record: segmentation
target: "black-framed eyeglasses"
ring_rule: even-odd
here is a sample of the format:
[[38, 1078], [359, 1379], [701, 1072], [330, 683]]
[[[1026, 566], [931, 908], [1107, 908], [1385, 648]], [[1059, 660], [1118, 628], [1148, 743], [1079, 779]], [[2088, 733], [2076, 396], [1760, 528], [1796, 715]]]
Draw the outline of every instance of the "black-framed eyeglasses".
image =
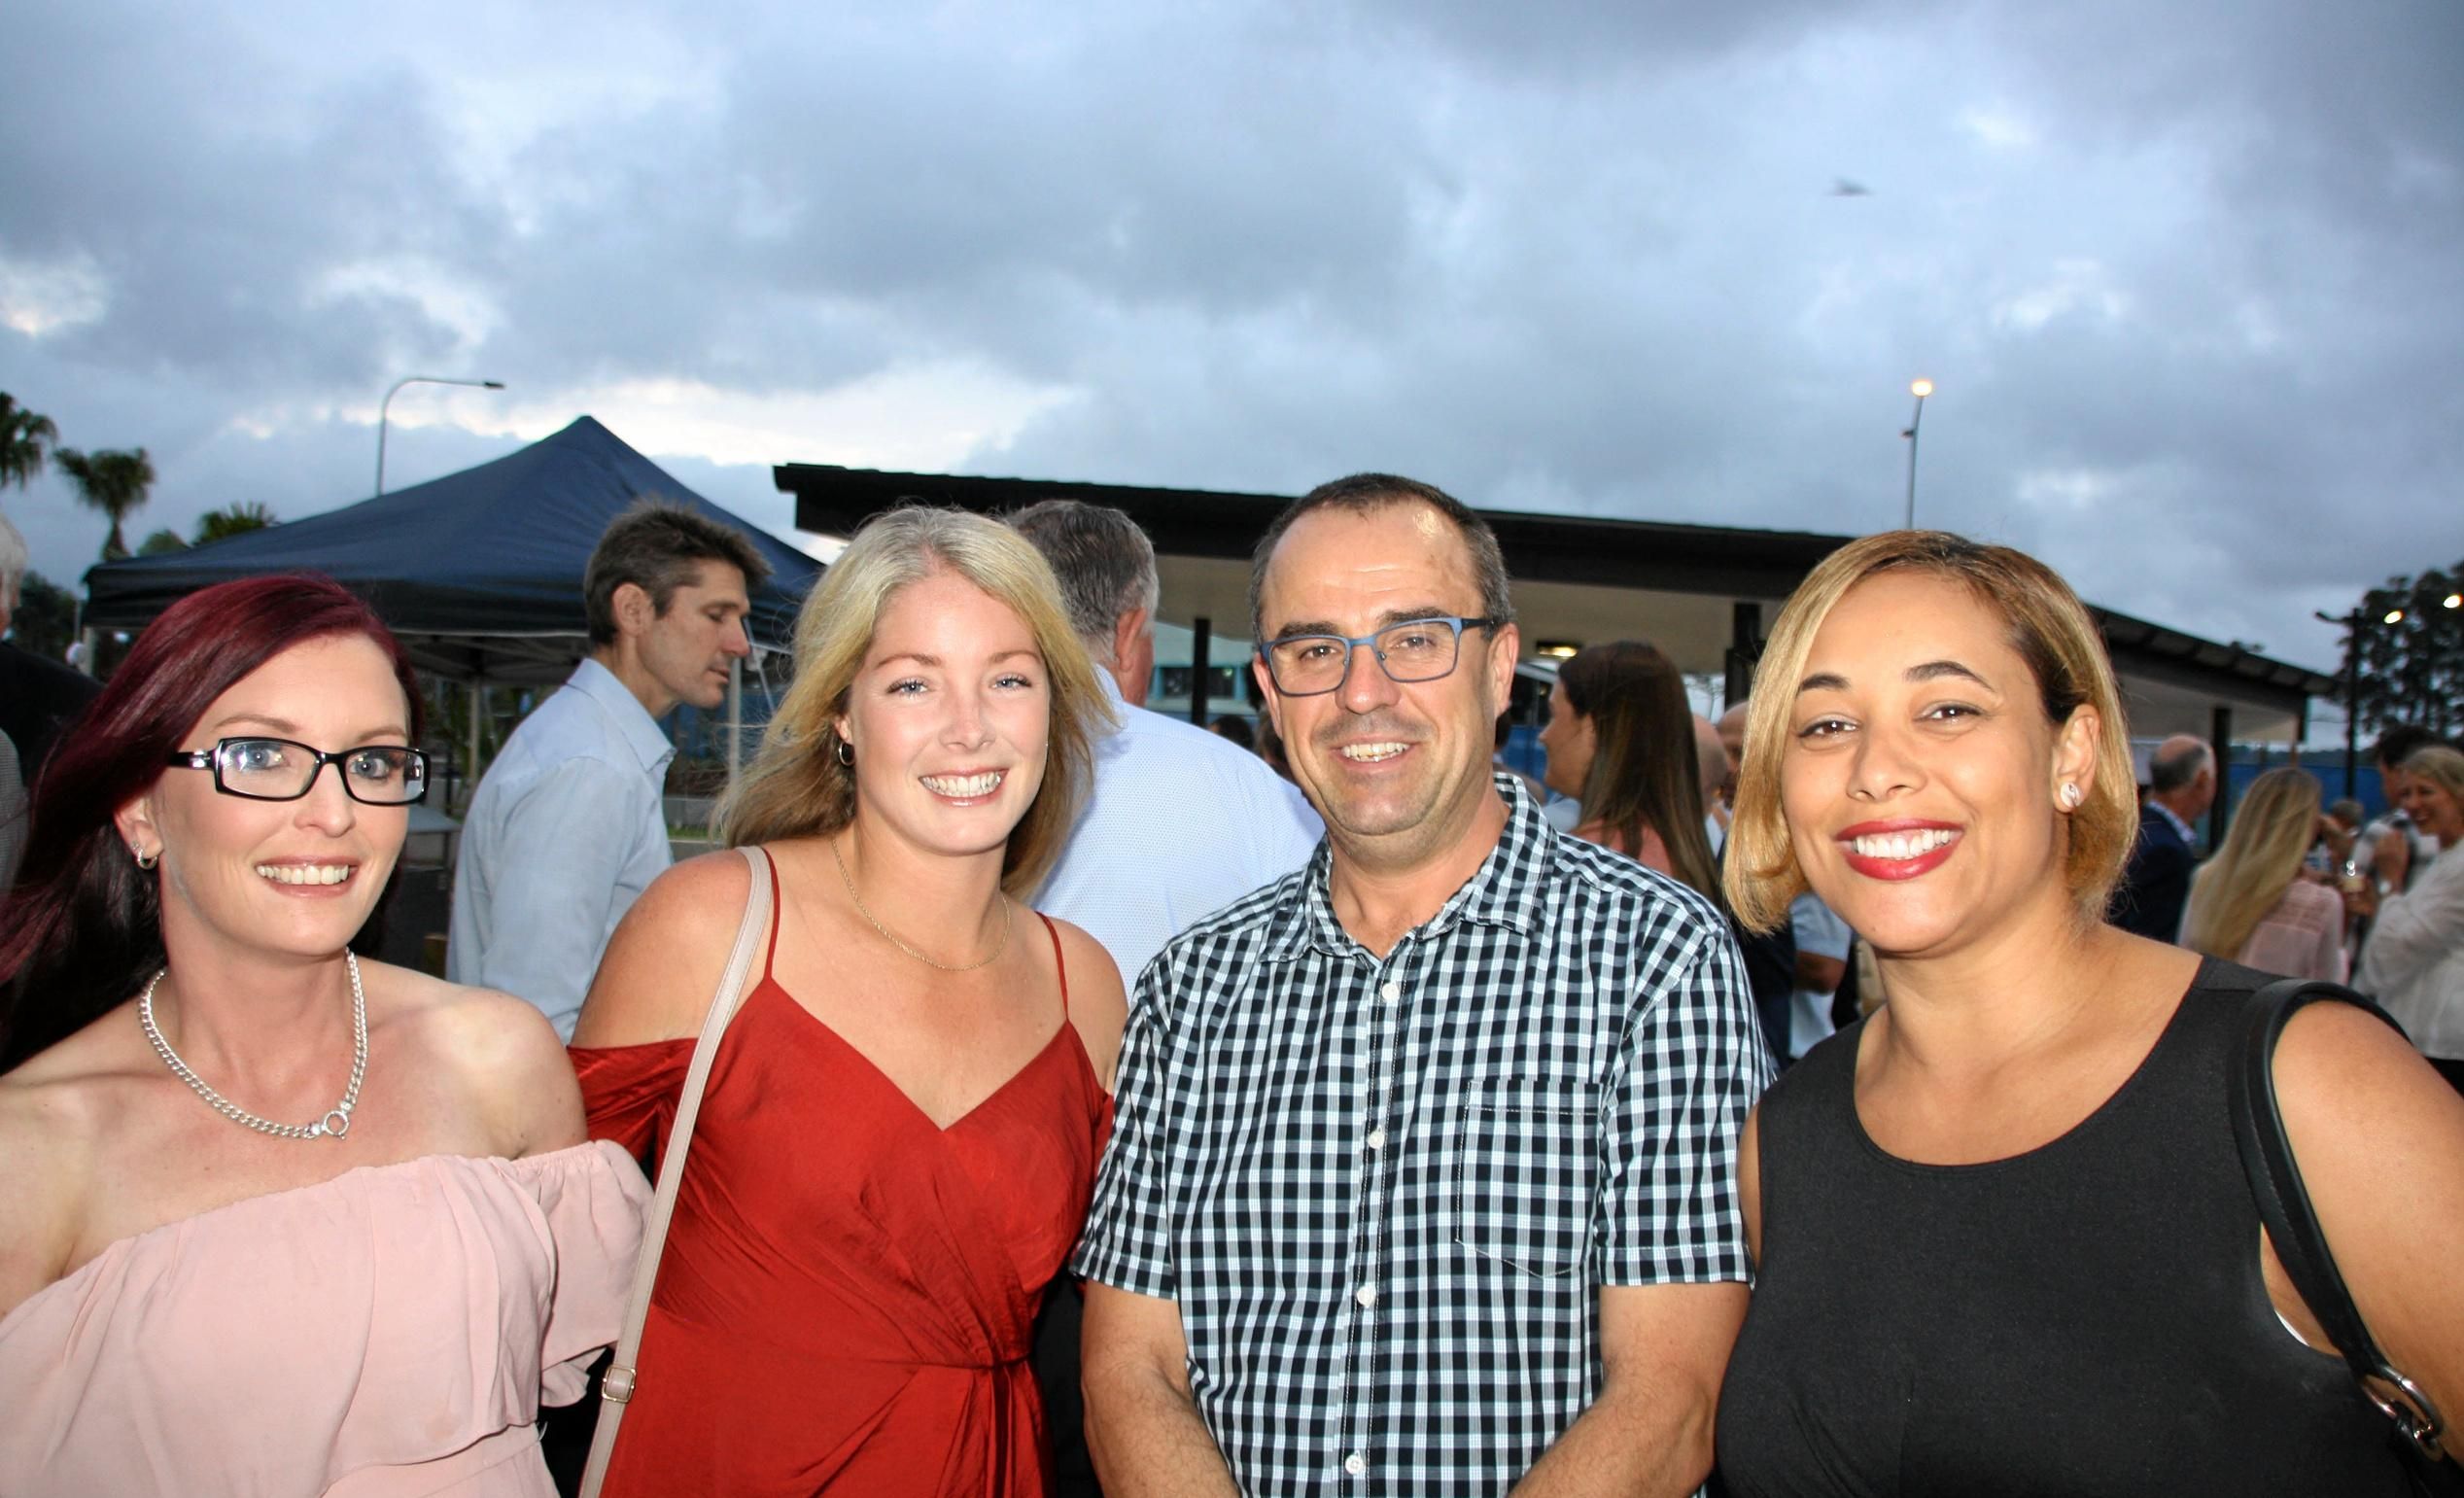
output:
[[1278, 692], [1285, 696], [1316, 695], [1334, 691], [1347, 679], [1355, 647], [1368, 646], [1389, 679], [1401, 684], [1439, 679], [1452, 673], [1459, 661], [1461, 633], [1468, 628], [1495, 628], [1506, 621], [1499, 617], [1471, 618], [1437, 616], [1398, 622], [1362, 637], [1311, 634], [1289, 635], [1264, 644], [1259, 649]]
[[367, 746], [329, 752], [293, 741], [267, 737], [223, 738], [211, 749], [175, 751], [167, 757], [170, 767], [211, 770], [218, 792], [255, 800], [288, 801], [305, 798], [325, 765], [332, 763], [347, 796], [365, 805], [399, 806], [421, 802], [427, 787], [428, 757], [423, 751], [399, 746]]

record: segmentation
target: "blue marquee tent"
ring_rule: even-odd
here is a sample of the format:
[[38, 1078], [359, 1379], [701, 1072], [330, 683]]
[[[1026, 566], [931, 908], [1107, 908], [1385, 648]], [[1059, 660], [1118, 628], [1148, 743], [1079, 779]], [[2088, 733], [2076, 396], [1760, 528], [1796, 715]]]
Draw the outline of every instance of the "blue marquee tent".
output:
[[587, 415], [552, 435], [495, 461], [327, 512], [180, 552], [102, 564], [88, 570], [87, 623], [103, 628], [138, 629], [183, 595], [221, 581], [290, 571], [325, 573], [368, 600], [425, 669], [453, 679], [511, 683], [560, 680], [585, 648], [583, 575], [587, 558], [607, 524], [639, 498], [656, 498], [695, 509], [743, 532], [771, 565], [773, 575], [753, 594], [749, 631], [756, 643], [776, 650], [787, 645], [796, 610], [821, 570], [818, 562], [698, 496]]

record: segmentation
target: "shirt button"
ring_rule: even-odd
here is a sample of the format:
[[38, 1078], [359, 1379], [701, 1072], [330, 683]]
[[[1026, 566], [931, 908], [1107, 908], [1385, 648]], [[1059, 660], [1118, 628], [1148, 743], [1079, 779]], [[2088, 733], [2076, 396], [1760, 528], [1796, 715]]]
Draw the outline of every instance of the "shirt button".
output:
[[1371, 1130], [1367, 1136], [1368, 1147], [1371, 1150], [1381, 1150], [1386, 1142], [1387, 1135], [1386, 1131], [1381, 1127], [1376, 1127]]
[[1357, 1452], [1347, 1456], [1343, 1462], [1343, 1469], [1347, 1475], [1356, 1477], [1365, 1474], [1367, 1467], [1366, 1458]]
[[1355, 1298], [1358, 1304], [1365, 1307], [1373, 1306], [1378, 1294], [1373, 1286], [1363, 1286], [1356, 1291]]
[[1399, 982], [1389, 980], [1382, 988], [1380, 992], [1384, 1001], [1388, 1003], [1394, 1003], [1399, 1001], [1402, 995], [1402, 988]]

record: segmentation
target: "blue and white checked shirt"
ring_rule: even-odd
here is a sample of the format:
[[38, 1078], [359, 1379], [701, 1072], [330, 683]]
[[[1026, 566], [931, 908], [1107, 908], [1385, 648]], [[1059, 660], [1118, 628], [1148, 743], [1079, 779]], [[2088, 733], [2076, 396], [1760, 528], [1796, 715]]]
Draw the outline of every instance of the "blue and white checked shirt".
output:
[[448, 980], [510, 993], [541, 1009], [568, 1042], [608, 938], [634, 900], [672, 863], [662, 800], [665, 772], [675, 750], [659, 724], [609, 671], [586, 657], [563, 685], [519, 724], [486, 773], [466, 817], [457, 861], [447, 959]]
[[1306, 862], [1323, 832], [1322, 822], [1301, 794], [1251, 751], [1189, 723], [1126, 704], [1108, 669], [1096, 671], [1120, 725], [1094, 745], [1093, 789], [1057, 865], [1032, 902], [1035, 908], [1082, 926], [1107, 950], [1126, 980], [1133, 981], [1167, 940], [1197, 921]]
[[1503, 1494], [1598, 1395], [1598, 1287], [1746, 1279], [1749, 1272], [1736, 1181], [1738, 1134], [1770, 1073], [1750, 989], [1726, 924], [1701, 897], [1630, 859], [1554, 831], [1510, 777], [1498, 778], [1510, 814], [1498, 846], [1471, 881], [1381, 961], [1343, 931], [1328, 900], [1329, 854], [1198, 924], [1166, 947], [1138, 983], [1123, 1059], [1116, 1126], [1073, 1269], [1102, 1284], [1178, 1302], [1196, 1404], [1246, 1494]]

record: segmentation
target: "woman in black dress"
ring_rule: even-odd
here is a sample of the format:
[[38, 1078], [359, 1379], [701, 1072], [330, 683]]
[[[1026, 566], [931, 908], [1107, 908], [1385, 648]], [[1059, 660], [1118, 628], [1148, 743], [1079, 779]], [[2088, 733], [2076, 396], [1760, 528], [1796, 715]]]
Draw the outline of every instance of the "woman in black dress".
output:
[[[1808, 886], [1876, 950], [1891, 1000], [1813, 1052], [1766, 1095], [1747, 1132], [1742, 1185], [1760, 1277], [1718, 1411], [1720, 1468], [1734, 1494], [2402, 1494], [2387, 1430], [2285, 1278], [2261, 1229], [2233, 1137], [2225, 1081], [2260, 974], [2120, 932], [2100, 918], [2134, 833], [2132, 759], [2117, 688], [2093, 622], [2063, 581], [2027, 556], [1936, 533], [1899, 532], [1853, 542], [1818, 568], [1783, 612], [1757, 675], [1724, 878], [1741, 920], [1765, 927]], [[2275, 1053], [2282, 1113], [2308, 1188], [2360, 1310], [2390, 1357], [2448, 1411], [2464, 1409], [2464, 1104], [2392, 1029], [2360, 1008], [2328, 1002], [2301, 1011]]]

